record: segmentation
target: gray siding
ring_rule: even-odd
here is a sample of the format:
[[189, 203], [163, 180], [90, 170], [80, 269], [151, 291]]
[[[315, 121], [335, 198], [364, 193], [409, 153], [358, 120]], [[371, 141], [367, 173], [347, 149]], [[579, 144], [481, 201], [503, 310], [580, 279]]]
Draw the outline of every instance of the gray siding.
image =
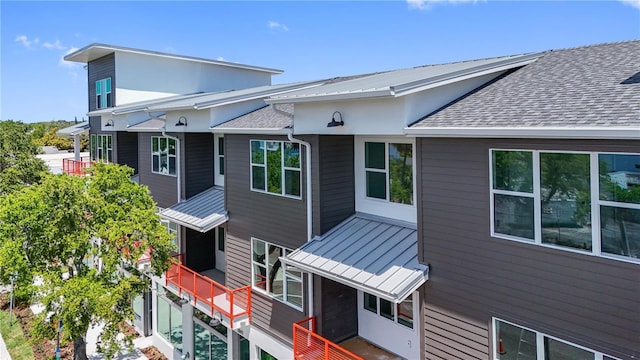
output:
[[214, 138], [212, 134], [208, 133], [203, 134], [191, 133], [186, 133], [184, 143], [184, 158], [185, 170], [183, 179], [185, 179], [185, 197], [189, 198], [214, 185]]
[[134, 174], [138, 173], [138, 133], [117, 132], [115, 137], [114, 146], [114, 154], [115, 158], [114, 161], [120, 164], [129, 166], [134, 169]]
[[357, 290], [356, 289], [322, 277], [315, 276], [314, 289], [314, 294], [316, 298], [320, 297], [317, 314], [317, 330], [319, 334], [331, 341], [339, 343], [358, 334]]
[[154, 199], [157, 203], [159, 207], [165, 208], [175, 204], [177, 201], [177, 177], [152, 173], [151, 144], [151, 136], [161, 136], [161, 133], [139, 133], [138, 137], [139, 141], [138, 153], [139, 169], [139, 176], [140, 184], [147, 185]]
[[353, 136], [321, 136], [313, 138], [312, 151], [312, 158], [314, 218], [314, 234], [323, 234], [355, 212], [354, 169], [354, 141]]
[[116, 86], [115, 69], [115, 54], [111, 54], [95, 60], [88, 63], [88, 105], [89, 111], [93, 111], [97, 109], [96, 104], [96, 90], [95, 85], [96, 81], [110, 77], [111, 79], [112, 94], [111, 92], [112, 105], [116, 105], [115, 90]]
[[430, 278], [424, 287], [425, 351], [427, 359], [488, 359], [495, 342], [490, 336], [491, 318], [495, 316], [595, 350], [626, 359], [637, 358], [640, 352], [640, 265], [490, 237], [489, 148], [498, 148], [636, 152], [640, 149], [640, 142], [626, 141], [586, 141], [419, 139], [419, 195], [420, 259], [431, 266]]

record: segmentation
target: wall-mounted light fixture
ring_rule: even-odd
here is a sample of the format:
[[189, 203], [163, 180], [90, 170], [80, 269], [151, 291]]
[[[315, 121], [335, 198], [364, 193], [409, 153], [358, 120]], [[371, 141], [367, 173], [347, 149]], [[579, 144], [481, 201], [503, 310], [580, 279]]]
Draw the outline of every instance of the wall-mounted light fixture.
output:
[[[339, 111], [335, 111], [332, 116], [332, 120], [327, 125], [327, 127], [331, 127], [344, 126], [344, 121], [342, 120], [342, 116], [340, 112]], [[341, 121], [337, 121], [337, 116], [340, 120]]]
[[104, 126], [105, 127], [112, 127], [114, 126], [113, 119], [109, 119]]
[[212, 320], [209, 321], [209, 324], [212, 328], [221, 324], [221, 313], [216, 311], [213, 316]]
[[177, 126], [187, 126], [187, 121], [186, 117], [182, 116], [180, 118], [179, 116], [178, 122], [174, 125]]

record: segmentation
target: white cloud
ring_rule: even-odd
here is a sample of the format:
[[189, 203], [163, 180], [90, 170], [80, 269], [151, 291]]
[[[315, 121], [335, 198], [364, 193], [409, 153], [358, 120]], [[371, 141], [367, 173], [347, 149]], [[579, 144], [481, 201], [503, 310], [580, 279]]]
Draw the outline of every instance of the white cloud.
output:
[[29, 39], [26, 35], [18, 35], [14, 41], [19, 43], [21, 44], [25, 47], [29, 49], [31, 49], [33, 44], [37, 44], [40, 40], [37, 38], [30, 40]]
[[[469, 3], [469, 2], [474, 3], [478, 2], [479, 0], [406, 0], [409, 8], [410, 9], [426, 10], [431, 9], [434, 5], [439, 4], [448, 3], [450, 4]], [[640, 1], [640, 0], [626, 0], [629, 1]], [[480, 0], [481, 2], [485, 0]]]
[[61, 44], [59, 40], [54, 41], [56, 42], [46, 42], [42, 43], [42, 46], [48, 49], [64, 50], [67, 48]]
[[220, 56], [216, 58], [216, 60], [221, 61], [226, 61], [224, 57]]
[[80, 49], [72, 46], [60, 57], [59, 61], [59, 65], [63, 67], [72, 68], [76, 67], [79, 63], [69, 61], [65, 61], [64, 58], [65, 56], [78, 50]]
[[636, 8], [640, 10], [640, 0], [619, 0], [625, 4], [629, 5]]
[[283, 24], [281, 24], [275, 21], [271, 21], [271, 19], [268, 23], [269, 28], [274, 29], [281, 29], [285, 31], [287, 31], [289, 30], [287, 26]]

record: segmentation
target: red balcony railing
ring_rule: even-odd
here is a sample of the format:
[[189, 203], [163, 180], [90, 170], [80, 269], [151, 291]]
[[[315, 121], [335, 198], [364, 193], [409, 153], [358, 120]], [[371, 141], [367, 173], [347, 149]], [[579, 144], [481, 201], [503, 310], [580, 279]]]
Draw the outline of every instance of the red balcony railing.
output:
[[229, 325], [233, 330], [234, 322], [240, 317], [246, 317], [250, 322], [251, 310], [251, 286], [248, 286], [232, 290], [193, 270], [179, 263], [173, 262], [166, 274], [166, 285], [172, 284], [178, 288], [179, 295], [185, 293], [189, 294], [194, 305], [203, 304], [210, 307], [210, 314], [215, 317], [217, 311], [224, 318], [228, 319]]
[[79, 161], [72, 159], [62, 159], [63, 170], [66, 174], [73, 175], [82, 175], [82, 176], [86, 175], [86, 171], [91, 165], [93, 163], [86, 158], [84, 158]]
[[306, 360], [310, 359], [317, 360], [364, 360], [360, 357], [332, 342], [322, 337], [315, 333], [316, 328], [315, 324], [316, 320], [314, 316], [293, 324], [293, 351], [295, 360]]

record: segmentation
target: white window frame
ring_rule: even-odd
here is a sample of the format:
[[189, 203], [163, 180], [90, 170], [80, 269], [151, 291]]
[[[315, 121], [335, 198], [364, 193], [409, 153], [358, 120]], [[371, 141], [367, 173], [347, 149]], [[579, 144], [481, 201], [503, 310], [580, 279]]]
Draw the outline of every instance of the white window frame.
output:
[[[156, 174], [175, 177], [177, 172], [178, 151], [177, 144], [176, 140], [169, 137], [159, 136], [151, 136], [151, 172]], [[160, 171], [161, 167], [160, 165], [162, 157], [166, 156], [167, 160], [167, 172], [165, 173]], [[169, 162], [170, 158], [174, 158], [175, 165], [173, 174], [168, 171], [170, 171]], [[154, 171], [153, 159], [156, 155], [158, 158], [158, 171]], [[160, 139], [166, 139], [166, 150], [160, 149]], [[170, 154], [169, 151], [170, 146], [169, 142], [173, 141], [174, 143], [175, 154]], [[153, 143], [157, 138], [159, 152], [153, 152]]]
[[[416, 319], [416, 307], [417, 305], [416, 300], [418, 296], [418, 292], [415, 292], [410, 295], [412, 298], [412, 310], [411, 314], [412, 318], [412, 326], [410, 327], [404, 324], [399, 321], [399, 313], [398, 308], [402, 302], [398, 303], [384, 299], [375, 295], [362, 291], [362, 306], [363, 310], [373, 313], [377, 315], [381, 318], [393, 322], [397, 325], [401, 326], [406, 329], [416, 331], [416, 326], [418, 326]], [[390, 302], [392, 309], [393, 315], [393, 319], [388, 318], [380, 313], [381, 309], [380, 304], [381, 299]], [[366, 302], [364, 299], [367, 295], [376, 298], [376, 313], [366, 307]], [[407, 300], [405, 299], [403, 302]]]
[[[214, 134], [214, 179], [215, 185], [220, 186], [224, 186], [224, 173], [226, 172], [225, 155], [225, 142], [223, 134]], [[222, 147], [223, 153], [220, 152], [220, 147], [222, 141]], [[222, 168], [220, 165], [222, 162]]]
[[[289, 254], [291, 250], [279, 245], [265, 241], [251, 236], [251, 285], [253, 290], [285, 304], [299, 311], [303, 311], [304, 301], [304, 276], [302, 272], [300, 277], [290, 273], [284, 263], [281, 264], [282, 274], [283, 274], [282, 285], [283, 293], [281, 299], [271, 294], [267, 288], [263, 289], [256, 285], [256, 277], [255, 270], [257, 266], [265, 268], [267, 285], [269, 283], [268, 250], [269, 246], [274, 246], [282, 249], [283, 256]], [[287, 284], [289, 279], [300, 283], [300, 300], [301, 306], [287, 301], [288, 293]], [[262, 242], [265, 250], [265, 264], [263, 265], [255, 261], [253, 256], [254, 252], [254, 241]]]
[[509, 321], [504, 320], [500, 318], [493, 317], [492, 322], [493, 352], [492, 356], [494, 360], [499, 360], [499, 336], [497, 330], [497, 322], [499, 321], [524, 330], [535, 333], [536, 337], [536, 356], [538, 360], [546, 360], [545, 357], [544, 338], [548, 338], [582, 350], [590, 352], [594, 354], [594, 360], [603, 360], [604, 355], [613, 360], [620, 360], [619, 358], [593, 350], [559, 338], [546, 334], [524, 326], [519, 325]]
[[[113, 139], [112, 135], [100, 134], [91, 134], [90, 143], [90, 157], [92, 161], [100, 161], [104, 163], [111, 163], [113, 160]], [[97, 155], [101, 152], [101, 156]], [[101, 142], [102, 146], [99, 145]], [[102, 140], [99, 142], [98, 140]]]
[[[303, 189], [302, 176], [302, 149], [300, 144], [286, 141], [272, 140], [250, 139], [249, 144], [250, 170], [250, 187], [252, 191], [301, 200], [302, 198]], [[281, 193], [270, 192], [268, 189], [267, 154], [267, 143], [271, 143], [269, 142], [279, 143], [281, 151], [280, 167], [281, 173]], [[285, 185], [286, 183], [285, 175], [287, 170], [292, 171], [297, 171], [300, 193], [300, 195], [294, 195], [285, 193], [286, 189]], [[292, 144], [298, 146], [299, 156], [298, 154], [299, 163], [299, 168], [285, 166], [285, 144]], [[253, 167], [263, 167], [265, 176], [265, 190], [253, 188]], [[263, 154], [264, 164], [253, 163], [252, 158], [252, 148], [251, 144], [255, 141], [264, 143], [263, 150]]]
[[[172, 242], [176, 247], [178, 253], [181, 253], [180, 250], [181, 247], [179, 226], [177, 223], [172, 222], [168, 220], [161, 219], [160, 221], [163, 226], [166, 227], [168, 233], [173, 236]], [[157, 212], [160, 212], [161, 208], [160, 210]]]
[[[356, 136], [354, 143], [355, 148], [354, 153], [355, 157], [354, 162], [356, 207], [356, 211], [390, 218], [413, 223], [417, 223], [417, 209], [416, 205], [417, 201], [416, 166], [416, 148], [414, 139], [403, 137]], [[385, 199], [371, 198], [366, 196], [366, 178], [365, 157], [365, 142], [374, 142], [385, 143], [385, 155], [387, 190], [387, 199], [389, 198], [389, 194], [390, 188], [388, 170], [389, 172], [389, 144], [411, 144], [412, 146], [413, 200], [411, 205], [407, 204], [395, 203]]]
[[[97, 80], [95, 88], [96, 92], [96, 109], [102, 109], [114, 106], [113, 105], [112, 84], [111, 76], [103, 79]], [[100, 90], [97, 89], [100, 88]]]
[[[510, 240], [578, 253], [613, 259], [633, 263], [640, 263], [640, 259], [619, 255], [601, 252], [601, 242], [600, 205], [640, 210], [640, 204], [626, 203], [612, 201], [600, 200], [599, 171], [598, 155], [623, 155], [640, 156], [640, 153], [598, 152], [556, 150], [548, 149], [541, 150], [521, 149], [490, 148], [489, 153], [489, 180], [490, 212], [490, 232], [492, 237]], [[585, 250], [542, 242], [542, 211], [540, 201], [541, 194], [540, 157], [541, 153], [550, 154], [582, 154], [589, 155], [589, 164], [591, 203], [591, 250]], [[495, 227], [495, 209], [494, 198], [495, 194], [511, 195], [515, 196], [530, 197], [534, 199], [534, 240], [496, 232]], [[515, 151], [528, 152], [532, 154], [533, 194], [504, 190], [494, 189], [493, 162], [493, 151]]]

